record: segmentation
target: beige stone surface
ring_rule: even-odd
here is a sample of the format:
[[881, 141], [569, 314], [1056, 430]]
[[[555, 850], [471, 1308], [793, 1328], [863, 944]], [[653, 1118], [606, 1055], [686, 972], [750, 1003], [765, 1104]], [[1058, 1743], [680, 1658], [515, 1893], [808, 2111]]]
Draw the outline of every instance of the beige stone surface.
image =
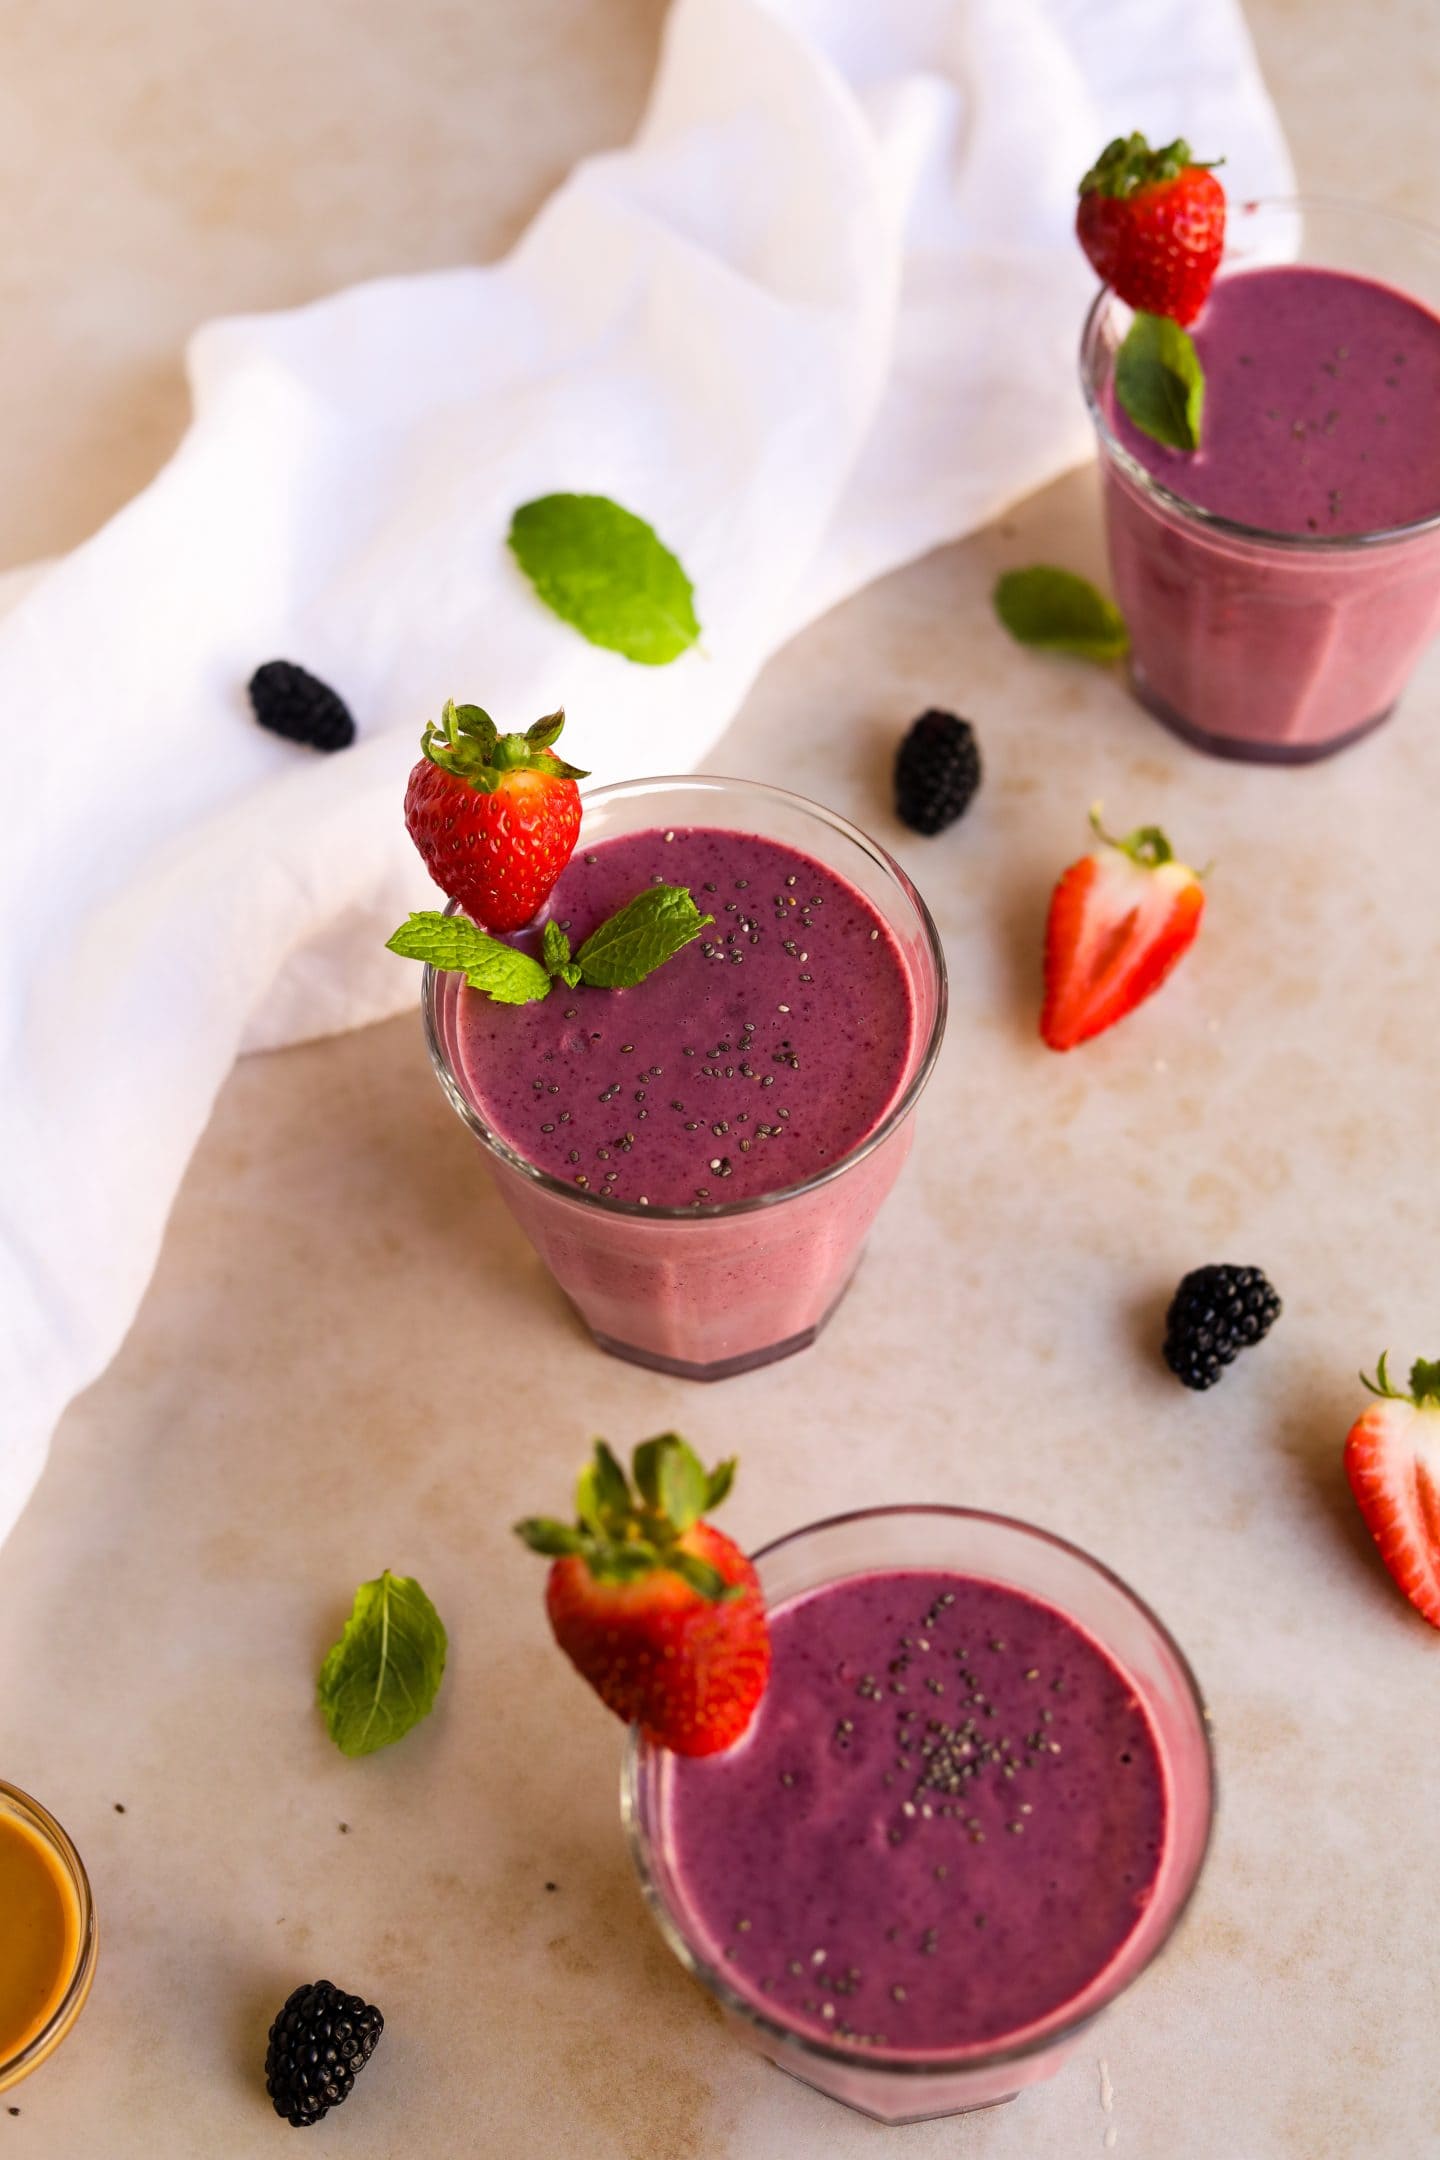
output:
[[[811, 630], [767, 669], [715, 763], [820, 794], [896, 847], [932, 900], [953, 967], [952, 1027], [910, 1164], [846, 1307], [814, 1353], [709, 1391], [619, 1366], [591, 1349], [500, 1210], [407, 1021], [241, 1066], [193, 1163], [147, 1303], [117, 1364], [67, 1417], [41, 1488], [0, 1561], [0, 1771], [56, 1808], [92, 1865], [105, 1943], [92, 2004], [59, 2057], [0, 2104], [0, 2148], [36, 2160], [248, 2160], [284, 2143], [257, 2079], [268, 2016], [295, 1982], [324, 1973], [379, 2000], [389, 2030], [355, 2100], [316, 2137], [360, 2160], [575, 2154], [590, 2160], [849, 2160], [887, 2150], [991, 2160], [1404, 2160], [1440, 2148], [1434, 2061], [1437, 1639], [1390, 1589], [1349, 1506], [1338, 1459], [1362, 1361], [1435, 1349], [1433, 1177], [1440, 654], [1433, 654], [1394, 725], [1341, 760], [1300, 774], [1221, 767], [1172, 744], [1105, 675], [1016, 654], [989, 616], [996, 569], [1043, 555], [1093, 571], [1101, 555], [1092, 476], [1076, 475], [996, 530], [888, 580]], [[1215, 1707], [1225, 1805], [1194, 1917], [1168, 1956], [1047, 2089], [972, 2122], [888, 2132], [834, 2109], [739, 2049], [660, 1946], [631, 1886], [614, 1804], [620, 1736], [547, 1646], [533, 1563], [506, 1525], [558, 1491], [593, 1433], [624, 1443], [669, 1425], [745, 1459], [731, 1526], [751, 1543], [833, 1508], [910, 1496], [1030, 1515], [1103, 1555], [1168, 1617]], [[336, 279], [497, 246], [574, 152], [628, 128], [644, 86], [657, 5], [265, 5], [0, 5], [5, 277], [3, 550], [69, 542], [141, 478], [178, 425], [177, 336], [215, 306], [289, 299]], [[1204, 941], [1160, 1000], [1114, 1035], [1062, 1062], [1033, 1040], [1037, 944], [1047, 888], [1097, 794], [1120, 823], [1158, 818], [1216, 873]], [[1263, 0], [1253, 20], [1310, 180], [1336, 131], [1335, 186], [1440, 217], [1429, 131], [1440, 59], [1432, 7]], [[450, 1623], [453, 1662], [437, 1714], [398, 1749], [356, 1764], [334, 1754], [311, 1709], [311, 1678], [359, 1580], [388, 1565], [419, 1573]], [[1277, 1332], [1209, 1397], [1184, 1396], [1156, 1362], [1157, 1322], [1177, 1274], [1210, 1257], [1263, 1262], [1287, 1297]], [[932, 844], [902, 834], [885, 807], [895, 732], [931, 700], [969, 711], [984, 736], [988, 781], [966, 824]]]
[[580, 155], [624, 141], [640, 116], [666, 0], [306, 0], [0, 0], [0, 295], [7, 329], [0, 358], [0, 568], [73, 546], [147, 481], [180, 439], [189, 410], [181, 359], [190, 332], [212, 316], [296, 304], [359, 279], [499, 256]]

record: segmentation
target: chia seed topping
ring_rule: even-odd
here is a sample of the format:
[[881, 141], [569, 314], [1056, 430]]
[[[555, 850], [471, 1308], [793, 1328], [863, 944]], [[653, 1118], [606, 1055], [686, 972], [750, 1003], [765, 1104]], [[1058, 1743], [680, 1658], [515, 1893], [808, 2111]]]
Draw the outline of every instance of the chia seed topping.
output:
[[[571, 920], [573, 947], [656, 876], [699, 893], [727, 888], [736, 895], [717, 910], [726, 928], [691, 944], [640, 984], [614, 992], [578, 987], [564, 1006], [554, 997], [523, 1007], [502, 1007], [466, 989], [460, 992], [460, 1060], [466, 1088], [487, 1123], [523, 1158], [577, 1189], [575, 1161], [613, 1160], [619, 1173], [591, 1198], [702, 1211], [804, 1182], [856, 1147], [887, 1112], [905, 1079], [917, 1025], [909, 976], [895, 940], [865, 897], [824, 866], [781, 844], [750, 835], [679, 827], [603, 840], [567, 865], [546, 913]], [[678, 1053], [704, 1061], [688, 1069], [691, 1087], [706, 1091], [687, 1116], [685, 1099], [651, 1091]], [[814, 894], [804, 948], [791, 935], [797, 880]], [[708, 956], [747, 962], [745, 979], [711, 967]], [[538, 949], [538, 927], [510, 940], [523, 950]], [[777, 1071], [787, 1086], [785, 1107], [771, 1110]], [[615, 1115], [622, 1098], [630, 1108], [626, 1124]]]
[[[1094, 1642], [1056, 1610], [1000, 1585], [963, 1577], [901, 1572], [846, 1578], [771, 1611], [775, 1670], [745, 1748], [698, 1761], [674, 1760], [667, 1804], [676, 1871], [701, 1936], [736, 1948], [728, 1964], [735, 1986], [764, 1996], [770, 2016], [858, 2047], [934, 2052], [1000, 2038], [1077, 1996], [1131, 1933], [1152, 1889], [1167, 1839], [1166, 1786], [1154, 1733], [1129, 1681]], [[951, 1708], [921, 1690], [919, 1709], [896, 1695], [939, 1662], [976, 1680], [984, 1702]], [[1053, 1688], [1050, 1728], [1037, 1723], [1036, 1680]], [[737, 1943], [736, 1910], [750, 1923]]]

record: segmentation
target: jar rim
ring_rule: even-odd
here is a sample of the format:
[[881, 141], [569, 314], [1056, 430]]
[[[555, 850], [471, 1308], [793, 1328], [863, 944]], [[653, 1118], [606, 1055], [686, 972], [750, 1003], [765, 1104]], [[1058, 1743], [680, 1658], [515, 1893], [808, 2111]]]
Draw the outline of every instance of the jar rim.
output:
[[0, 1808], [12, 1813], [34, 1831], [61, 1865], [76, 1900], [78, 1923], [74, 1960], [63, 1995], [40, 2031], [10, 2057], [0, 2057], [0, 2092], [18, 2082], [43, 2061], [61, 2041], [80, 2014], [90, 1990], [99, 1949], [94, 1904], [88, 1875], [77, 1848], [59, 1821], [28, 1792], [0, 1778]]

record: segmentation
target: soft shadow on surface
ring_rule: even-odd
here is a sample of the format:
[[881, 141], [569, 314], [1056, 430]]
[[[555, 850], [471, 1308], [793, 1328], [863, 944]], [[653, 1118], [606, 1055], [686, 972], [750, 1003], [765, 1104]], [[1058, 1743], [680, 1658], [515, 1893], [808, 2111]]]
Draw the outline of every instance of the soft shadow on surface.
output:
[[254, 1976], [237, 1985], [230, 2028], [230, 2051], [235, 2087], [253, 2100], [257, 2096], [266, 2114], [273, 2114], [273, 2106], [265, 2090], [264, 2071], [270, 2028], [293, 1989], [326, 1975], [319, 1972], [292, 1975], [292, 1969], [277, 1952], [269, 1961], [269, 1970], [274, 1976], [267, 1984]]
[[1388, 1585], [1386, 1572], [1352, 1494], [1344, 1468], [1344, 1443], [1349, 1430], [1368, 1400], [1358, 1378], [1351, 1381], [1334, 1375], [1297, 1387], [1276, 1428], [1276, 1445], [1289, 1462], [1307, 1506], [1325, 1519], [1334, 1544], [1380, 1590]]
[[1127, 1309], [1125, 1336], [1130, 1353], [1148, 1369], [1174, 1380], [1164, 1362], [1162, 1351], [1169, 1307], [1175, 1294], [1175, 1283], [1163, 1287], [1155, 1286], [1136, 1296]]
[[[1035, 1044], [1044, 991], [1043, 961], [1045, 932], [1051, 886], [1032, 876], [1019, 874], [993, 895], [996, 942], [1004, 962], [1005, 1016], [1013, 1037]], [[1044, 1056], [1052, 1059], [1056, 1053], [1045, 1051]]]

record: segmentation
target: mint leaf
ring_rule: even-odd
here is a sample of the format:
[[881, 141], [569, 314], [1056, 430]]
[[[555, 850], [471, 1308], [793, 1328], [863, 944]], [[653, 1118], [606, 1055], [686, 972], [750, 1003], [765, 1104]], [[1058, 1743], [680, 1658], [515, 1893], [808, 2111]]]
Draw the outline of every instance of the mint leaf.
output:
[[1117, 608], [1085, 579], [1055, 566], [1037, 565], [1003, 574], [994, 588], [993, 602], [1001, 623], [1020, 644], [1068, 653], [1105, 663], [1123, 655], [1128, 648], [1128, 633]]
[[700, 627], [694, 611], [692, 584], [678, 561], [647, 522], [602, 495], [558, 493], [522, 505], [513, 515], [508, 541], [518, 563], [543, 602], [594, 644], [620, 653], [633, 662], [654, 667], [671, 662], [697, 641]]
[[685, 1442], [671, 1433], [638, 1445], [633, 1458], [635, 1484], [650, 1511], [666, 1518], [676, 1537], [685, 1534], [701, 1516], [707, 1503], [709, 1480], [698, 1458]]
[[503, 1004], [522, 1005], [548, 996], [554, 978], [573, 988], [583, 981], [592, 987], [615, 988], [638, 984], [715, 920], [701, 913], [684, 887], [649, 887], [594, 932], [573, 958], [569, 939], [556, 921], [547, 921], [542, 932], [543, 963], [478, 929], [467, 917], [431, 911], [413, 913], [387, 942], [387, 948], [401, 956], [418, 959], [440, 970], [463, 972], [470, 987]]
[[503, 1004], [520, 1005], [540, 1000], [549, 994], [552, 978], [538, 961], [480, 930], [464, 916], [429, 911], [413, 913], [387, 942], [387, 950], [425, 962], [440, 970], [463, 972], [470, 987]]
[[572, 961], [570, 940], [556, 921], [550, 920], [545, 923], [542, 934], [542, 960], [547, 974], [553, 978], [557, 977], [571, 987], [576, 986], [582, 978], [578, 963]]
[[553, 976], [559, 973], [570, 962], [571, 950], [569, 937], [554, 919], [545, 922], [542, 934], [542, 959], [547, 972]]
[[594, 931], [576, 955], [583, 983], [598, 988], [618, 988], [636, 985], [699, 935], [701, 929], [714, 923], [713, 915], [701, 915], [690, 893], [683, 887], [665, 885], [649, 887]]
[[1114, 374], [1115, 396], [1136, 427], [1165, 446], [1191, 453], [1199, 447], [1205, 390], [1204, 373], [1191, 337], [1181, 326], [1169, 318], [1137, 312], [1116, 356]]
[[399, 1740], [431, 1711], [445, 1670], [447, 1633], [433, 1604], [415, 1579], [386, 1572], [359, 1587], [344, 1631], [323, 1662], [318, 1681], [318, 1700], [331, 1738], [346, 1756], [359, 1757]]

